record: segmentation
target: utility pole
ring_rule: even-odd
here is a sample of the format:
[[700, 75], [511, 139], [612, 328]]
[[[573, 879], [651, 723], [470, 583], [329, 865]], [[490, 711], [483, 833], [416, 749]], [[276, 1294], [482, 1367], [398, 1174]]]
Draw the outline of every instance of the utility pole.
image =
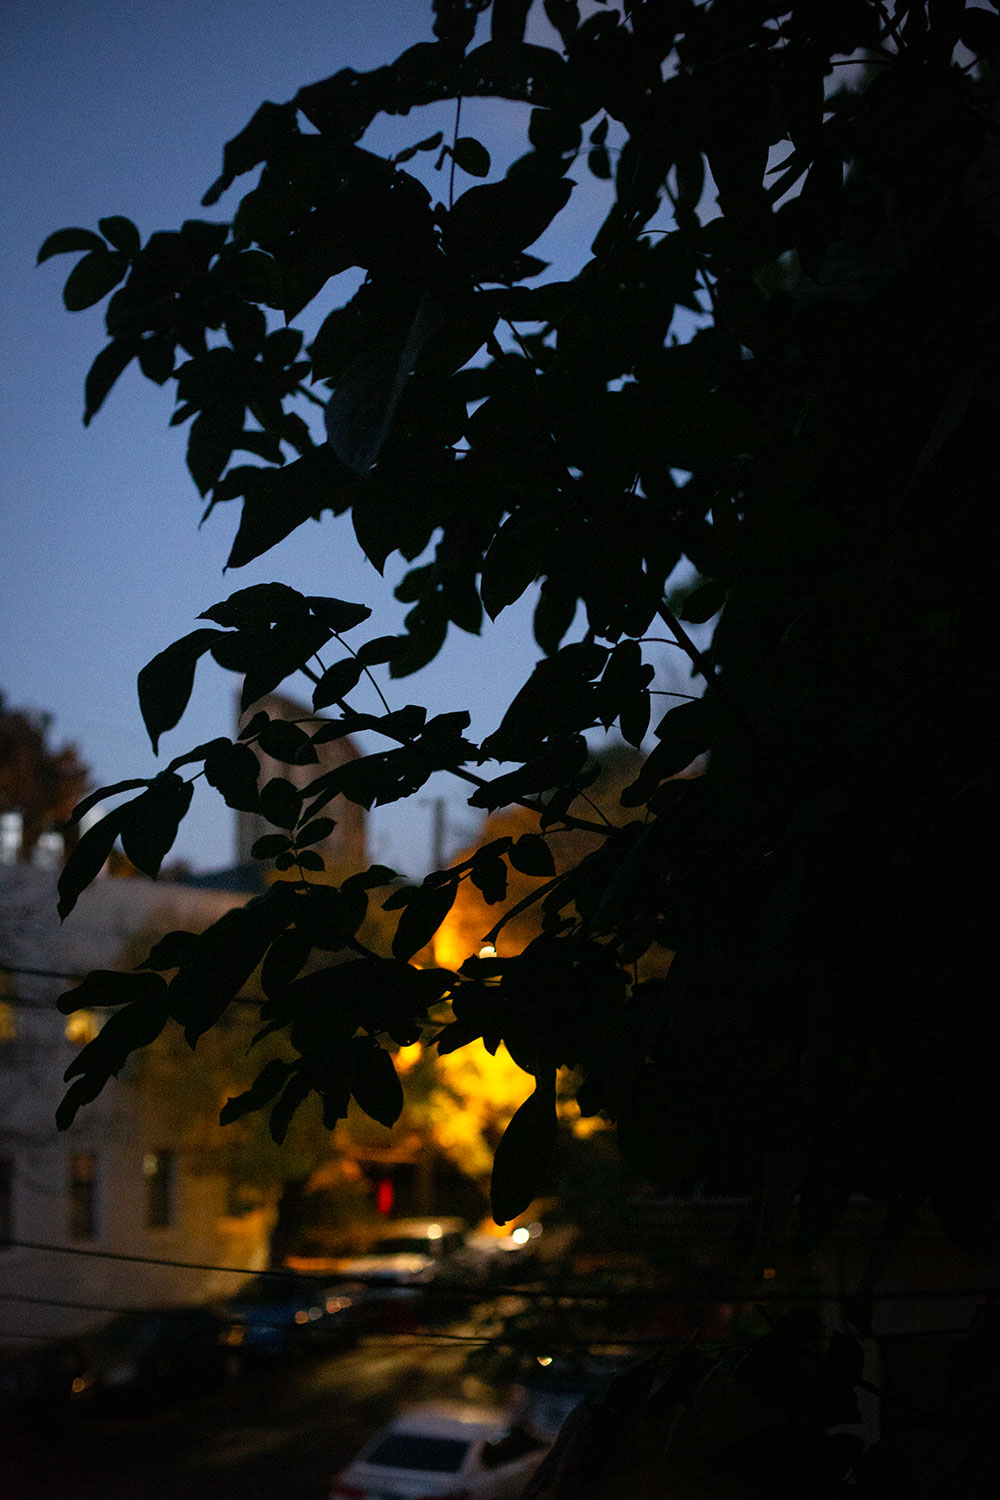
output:
[[431, 842], [431, 869], [440, 870], [445, 864], [446, 812], [446, 799], [441, 796], [430, 799], [421, 799], [423, 805], [430, 805], [433, 810]]

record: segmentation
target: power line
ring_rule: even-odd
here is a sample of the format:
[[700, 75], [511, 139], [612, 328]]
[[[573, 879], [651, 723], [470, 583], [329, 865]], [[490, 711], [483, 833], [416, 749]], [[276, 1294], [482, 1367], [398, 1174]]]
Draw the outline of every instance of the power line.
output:
[[[16, 965], [0, 962], [0, 972], [23, 976], [56, 979], [74, 984], [81, 984], [86, 976], [82, 974]], [[5, 1003], [28, 1009], [51, 1009], [51, 1003], [15, 996], [0, 996]], [[243, 1007], [258, 1009], [264, 1000], [237, 996], [230, 1003]], [[136, 971], [128, 970], [111, 970], [116, 973], [130, 973]]]
[[10, 973], [35, 977], [51, 978], [76, 982], [80, 982], [83, 978], [82, 974], [8, 964], [0, 961], [0, 970]]
[[[526, 1285], [517, 1282], [479, 1286], [456, 1286], [428, 1283], [413, 1287], [423, 1295], [482, 1300], [508, 1295], [525, 1299], [571, 1303], [605, 1303], [655, 1300], [667, 1304], [769, 1303], [808, 1302], [837, 1303], [852, 1300], [853, 1294], [808, 1288], [713, 1288], [689, 1290], [668, 1285], [620, 1290], [603, 1290], [563, 1284], [548, 1286]], [[387, 1284], [381, 1279], [333, 1269], [326, 1273], [299, 1271], [284, 1267], [268, 1268], [231, 1266], [9, 1238], [3, 1246], [95, 1259], [246, 1276], [268, 1276], [276, 1279], [305, 1280], [328, 1286], [337, 1281], [349, 1281], [377, 1288]], [[920, 1288], [876, 1291], [867, 1299], [876, 1302], [932, 1301], [953, 1298], [995, 1299], [1000, 1292], [996, 1285], [952, 1288]]]
[[[174, 1259], [136, 1254], [13, 1239], [6, 1239], [4, 1243], [5, 1248], [27, 1249], [90, 1258], [212, 1272], [223, 1272], [245, 1276], [264, 1274], [260, 1267], [239, 1267], [190, 1262]], [[308, 1275], [310, 1279], [320, 1279], [308, 1273], [301, 1273], [289, 1269], [279, 1268], [273, 1270], [269, 1268], [266, 1274], [290, 1279]]]

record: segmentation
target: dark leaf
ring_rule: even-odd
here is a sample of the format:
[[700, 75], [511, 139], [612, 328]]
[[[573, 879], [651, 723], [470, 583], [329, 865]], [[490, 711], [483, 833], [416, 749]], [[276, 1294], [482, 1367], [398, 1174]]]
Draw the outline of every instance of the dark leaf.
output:
[[83, 310], [98, 302], [119, 283], [128, 272], [129, 264], [128, 258], [122, 252], [95, 249], [83, 257], [67, 278], [63, 293], [64, 304], [69, 311]]
[[960, 36], [963, 43], [976, 55], [989, 58], [1000, 51], [1000, 18], [979, 7], [965, 7], [961, 22]]
[[240, 741], [248, 741], [255, 740], [266, 724], [271, 721], [266, 711], [261, 710], [253, 714], [240, 732], [238, 737]]
[[100, 1094], [107, 1080], [105, 1076], [96, 1073], [89, 1076], [76, 1079], [71, 1085], [56, 1110], [55, 1121], [57, 1127], [60, 1131], [68, 1129], [72, 1124], [80, 1108], [94, 1099]]
[[574, 184], [567, 178], [523, 175], [495, 183], [472, 188], [457, 199], [448, 217], [444, 237], [445, 249], [468, 271], [476, 277], [487, 277], [504, 267], [538, 238], [567, 203]]
[[309, 734], [298, 725], [284, 720], [274, 719], [261, 729], [258, 740], [259, 750], [273, 759], [289, 764], [312, 764], [317, 762], [318, 757]]
[[419, 297], [405, 324], [391, 341], [384, 332], [370, 347], [363, 348], [339, 381], [324, 413], [328, 444], [339, 461], [354, 474], [365, 475], [379, 457], [407, 383], [428, 343], [441, 327], [443, 312], [438, 299], [428, 291]]
[[457, 889], [457, 881], [437, 887], [425, 885], [415, 888], [401, 914], [392, 943], [392, 952], [394, 957], [408, 960], [428, 943], [451, 909], [454, 902]]
[[380, 636], [366, 642], [358, 649], [357, 658], [363, 665], [368, 666], [383, 664], [391, 660], [402, 638], [397, 636]]
[[297, 834], [296, 843], [300, 849], [325, 839], [331, 834], [336, 826], [335, 820], [327, 817], [319, 817], [310, 822]]
[[516, 47], [523, 43], [526, 19], [530, 6], [530, 0], [493, 0], [491, 11], [491, 40], [503, 48]]
[[173, 845], [179, 825], [190, 805], [193, 793], [193, 785], [172, 773], [164, 773], [157, 777], [140, 797], [127, 804], [127, 814], [121, 824], [121, 839], [125, 854], [138, 869], [154, 880], [157, 876], [163, 859]]
[[165, 769], [169, 772], [174, 772], [190, 764], [204, 761], [209, 753], [220, 741], [214, 740], [197, 746], [190, 751], [184, 752], [173, 759]]
[[307, 1069], [303, 1063], [293, 1065], [295, 1070], [289, 1079], [280, 1098], [271, 1111], [269, 1122], [270, 1133], [273, 1141], [279, 1146], [283, 1144], [292, 1119], [297, 1109], [307, 1098], [313, 1087], [313, 1076], [311, 1070]]
[[534, 876], [551, 876], [555, 874], [555, 866], [550, 847], [546, 839], [537, 834], [525, 834], [515, 841], [508, 852], [508, 857], [512, 866], [523, 873]]
[[107, 787], [100, 788], [89, 794], [76, 805], [68, 821], [72, 824], [77, 824], [85, 814], [100, 803], [103, 799], [124, 791], [149, 786], [149, 778], [125, 780]]
[[[64, 1077], [68, 1081], [77, 1076], [99, 1076], [102, 1082], [118, 1074], [132, 1052], [155, 1041], [169, 1017], [165, 985], [161, 979], [159, 983], [161, 993], [159, 999], [152, 999], [147, 995], [141, 1000], [130, 1003], [105, 1020], [98, 1035], [79, 1052], [66, 1070]], [[137, 976], [152, 984], [158, 976]]]
[[59, 230], [47, 237], [39, 251], [36, 264], [40, 264], [54, 255], [84, 251], [106, 251], [106, 245], [100, 235], [89, 229], [72, 227]]
[[135, 339], [115, 339], [98, 354], [88, 372], [85, 382], [85, 400], [84, 425], [88, 424], [100, 408], [118, 378], [140, 349], [139, 341]]
[[59, 901], [58, 910], [61, 920], [69, 915], [83, 890], [96, 878], [109, 856], [124, 823], [130, 804], [125, 804], [106, 816], [83, 834], [72, 850], [58, 880]]
[[416, 622], [407, 617], [408, 633], [400, 638], [398, 648], [394, 651], [389, 663], [390, 677], [397, 679], [410, 675], [420, 670], [436, 657], [444, 644], [447, 635], [448, 623], [443, 613], [436, 613], [429, 617]]
[[504, 899], [507, 892], [507, 867], [503, 859], [495, 854], [484, 858], [481, 851], [477, 851], [470, 873], [470, 877], [473, 883], [480, 891], [488, 904], [493, 904]]
[[227, 567], [242, 567], [269, 550], [307, 520], [317, 515], [326, 507], [335, 508], [335, 501], [351, 477], [325, 445], [280, 468], [258, 469], [254, 480], [246, 487], [241, 521], [227, 561]]
[[106, 240], [110, 242], [115, 249], [121, 251], [134, 261], [141, 248], [141, 241], [138, 229], [133, 222], [123, 216], [111, 216], [99, 219], [99, 228]]
[[203, 612], [199, 617], [211, 620], [217, 624], [238, 629], [265, 626], [281, 621], [300, 618], [305, 614], [307, 601], [298, 591], [283, 583], [271, 582], [242, 588]]
[[352, 1046], [350, 1077], [350, 1089], [360, 1108], [370, 1117], [388, 1128], [394, 1125], [402, 1111], [404, 1100], [402, 1087], [396, 1073], [390, 1054], [382, 1047], [360, 1038]]
[[396, 165], [400, 164], [413, 158], [418, 152], [436, 150], [441, 146], [443, 135], [439, 130], [431, 136], [397, 153], [393, 159]]
[[711, 580], [697, 587], [686, 597], [681, 610], [681, 619], [691, 623], [701, 624], [711, 620], [722, 608], [726, 601], [727, 589], [723, 584], [715, 580]]
[[447, 1055], [479, 1039], [482, 1035], [483, 1028], [482, 1023], [471, 1020], [448, 1023], [432, 1040], [440, 1055]]
[[502, 610], [517, 600], [534, 581], [542, 566], [545, 542], [544, 534], [532, 517], [526, 520], [518, 516], [507, 520], [494, 537], [484, 559], [480, 589], [483, 604], [491, 619], [495, 619]]
[[539, 1190], [555, 1144], [557, 1128], [554, 1075], [538, 1078], [534, 1091], [515, 1112], [496, 1150], [491, 1181], [491, 1209], [495, 1222], [502, 1224], [509, 1222], [526, 1210]]
[[159, 974], [95, 970], [73, 989], [61, 994], [56, 1003], [58, 1010], [66, 1016], [82, 1009], [96, 1009], [134, 1003], [156, 1002], [166, 998], [166, 983]]
[[281, 828], [293, 829], [300, 816], [303, 794], [290, 782], [283, 778], [273, 778], [261, 788], [259, 795], [259, 811], [270, 822]]
[[486, 177], [490, 172], [491, 160], [488, 150], [477, 140], [471, 137], [460, 137], [455, 140], [451, 153], [458, 166], [469, 175], [476, 177]]
[[166, 934], [152, 948], [146, 959], [136, 966], [139, 970], [151, 970], [162, 971], [178, 968], [183, 964], [191, 961], [198, 947], [199, 938], [197, 934], [181, 930], [177, 930]]
[[609, 154], [606, 147], [601, 145], [593, 148], [588, 152], [587, 159], [588, 166], [592, 174], [599, 179], [608, 180], [613, 176]]
[[305, 601], [313, 614], [335, 634], [343, 633], [353, 628], [371, 616], [371, 608], [365, 605], [322, 596], [308, 596]]
[[470, 805], [493, 810], [515, 800], [559, 786], [579, 771], [586, 757], [586, 743], [582, 736], [570, 736], [566, 740], [553, 744], [519, 769], [496, 778], [476, 790], [469, 799]]
[[271, 859], [288, 851], [292, 842], [290, 836], [279, 834], [266, 834], [256, 840], [251, 849], [251, 857], [255, 859]]
[[263, 1068], [249, 1089], [239, 1095], [228, 1097], [219, 1114], [219, 1125], [225, 1125], [267, 1105], [296, 1069], [296, 1063], [273, 1057]]
[[[378, 727], [382, 733], [405, 741], [417, 737], [425, 727], [426, 711], [423, 707], [411, 704], [383, 716], [378, 721]], [[467, 719], [462, 727], [467, 727]]]
[[363, 871], [349, 877], [344, 883], [342, 889], [353, 889], [356, 885], [359, 889], [366, 890], [393, 883], [400, 878], [397, 872], [384, 865], [376, 864]]
[[319, 853], [307, 849], [299, 852], [296, 857], [296, 862], [301, 870], [321, 871], [325, 869], [325, 861]]
[[313, 734], [313, 745], [326, 744], [345, 737], [349, 734], [377, 725], [377, 720], [371, 715], [352, 714], [347, 718], [325, 721]]
[[143, 374], [150, 380], [159, 385], [163, 385], [174, 372], [175, 364], [175, 346], [171, 338], [159, 337], [155, 335], [142, 340], [138, 347], [138, 361]]
[[637, 747], [641, 745], [647, 731], [651, 714], [651, 698], [649, 690], [645, 688], [639, 688], [622, 703], [619, 710], [619, 724], [623, 738], [629, 743]]
[[162, 734], [176, 726], [185, 711], [193, 686], [196, 666], [199, 659], [223, 634], [218, 631], [205, 628], [193, 631], [154, 657], [138, 674], [137, 684], [141, 713], [155, 753]]
[[202, 933], [192, 958], [182, 966], [168, 988], [171, 1012], [183, 1026], [188, 1043], [193, 1046], [199, 1037], [216, 1023], [261, 962], [271, 943], [288, 924], [290, 891], [277, 883], [264, 895], [226, 913]]
[[213, 411], [204, 411], [194, 419], [189, 432], [187, 451], [187, 463], [190, 474], [202, 496], [206, 495], [219, 480], [237, 445], [241, 434], [240, 426], [226, 414], [220, 415]]
[[203, 207], [213, 206], [237, 177], [253, 169], [297, 134], [295, 105], [289, 104], [279, 105], [265, 100], [242, 131], [225, 144], [223, 159], [223, 172], [202, 198]]
[[207, 782], [220, 792], [228, 806], [240, 811], [255, 812], [259, 808], [258, 785], [260, 764], [252, 749], [247, 745], [220, 739], [212, 744], [205, 759], [205, 774]]
[[533, 619], [533, 633], [538, 646], [547, 655], [554, 655], [575, 620], [578, 602], [575, 591], [564, 590], [552, 584], [551, 580], [546, 580], [539, 593]]
[[314, 688], [313, 697], [313, 708], [317, 711], [338, 703], [356, 686], [365, 669], [360, 660], [354, 657], [348, 657], [328, 668]]
[[308, 960], [313, 948], [313, 943], [310, 935], [296, 929], [279, 934], [270, 947], [263, 962], [261, 974], [261, 985], [266, 995], [270, 997], [280, 993], [296, 978]]
[[329, 634], [328, 629], [309, 614], [301, 619], [278, 623], [266, 632], [253, 635], [247, 643], [252, 649], [246, 666], [240, 706], [245, 709], [270, 693], [326, 645]]

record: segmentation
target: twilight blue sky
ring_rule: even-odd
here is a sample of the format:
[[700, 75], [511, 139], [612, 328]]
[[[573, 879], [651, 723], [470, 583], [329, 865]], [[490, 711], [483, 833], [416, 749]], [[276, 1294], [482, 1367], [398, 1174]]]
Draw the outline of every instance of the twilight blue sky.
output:
[[[222, 147], [266, 97], [279, 101], [342, 66], [375, 67], [430, 33], [430, 0], [282, 0], [173, 0], [168, 6], [105, 0], [7, 0], [0, 67], [3, 169], [0, 200], [6, 250], [0, 396], [0, 482], [3, 488], [3, 651], [0, 685], [9, 702], [52, 712], [54, 740], [76, 742], [98, 785], [156, 771], [171, 755], [230, 729], [234, 677], [204, 662], [188, 713], [154, 760], [139, 715], [134, 679], [149, 657], [192, 628], [199, 611], [246, 584], [278, 578], [304, 591], [362, 600], [375, 608], [371, 634], [397, 630], [406, 609], [391, 598], [403, 564], [390, 558], [384, 581], [366, 564], [344, 519], [306, 527], [250, 567], [222, 576], [237, 517], [235, 506], [221, 506], [199, 533], [200, 500], [184, 466], [185, 429], [169, 431], [173, 384], [158, 390], [130, 367], [89, 429], [82, 427], [83, 376], [104, 339], [103, 306], [72, 315], [61, 306], [61, 285], [76, 258], [59, 256], [36, 269], [37, 248], [52, 230], [121, 212], [136, 221], [142, 236], [192, 217], [228, 218], [253, 179], [242, 179], [214, 210], [201, 210], [200, 195], [218, 174]], [[477, 639], [454, 632], [440, 658], [422, 674], [385, 687], [392, 706], [421, 701], [437, 712], [462, 707], [473, 712], [473, 734], [488, 733], [535, 659], [527, 597]], [[377, 810], [370, 824], [371, 855], [410, 873], [421, 873], [429, 860], [431, 809], [424, 803]], [[605, 208], [607, 192], [580, 165], [569, 223], [534, 247], [564, 274], [582, 263]], [[174, 850], [200, 868], [223, 865], [232, 858], [231, 815], [214, 792], [200, 790]], [[514, 137], [527, 121], [517, 106], [469, 102], [463, 109], [462, 130], [488, 141], [500, 169], [523, 148]], [[365, 144], [391, 151], [453, 123], [451, 106], [394, 121]], [[452, 848], [477, 826], [459, 784], [440, 776], [423, 795], [446, 795]]]

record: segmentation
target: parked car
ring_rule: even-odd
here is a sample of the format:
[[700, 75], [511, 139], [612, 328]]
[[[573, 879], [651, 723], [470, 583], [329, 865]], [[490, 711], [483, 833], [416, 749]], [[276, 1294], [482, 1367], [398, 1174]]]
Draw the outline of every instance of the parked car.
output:
[[579, 1360], [541, 1356], [526, 1364], [519, 1378], [520, 1395], [513, 1408], [515, 1420], [546, 1439], [554, 1441], [567, 1417], [583, 1401], [601, 1399], [611, 1381], [628, 1367], [631, 1357], [627, 1355], [595, 1356], [589, 1355]]
[[223, 1312], [230, 1322], [230, 1344], [248, 1355], [273, 1355], [349, 1341], [362, 1331], [359, 1298], [364, 1289], [356, 1284], [326, 1284], [315, 1278], [290, 1272], [265, 1272], [251, 1279], [223, 1304]]
[[519, 1226], [509, 1234], [505, 1235], [481, 1231], [468, 1235], [463, 1253], [471, 1265], [476, 1265], [481, 1281], [500, 1282], [517, 1282], [535, 1274], [539, 1267], [538, 1249], [542, 1228], [537, 1222], [528, 1226]]
[[61, 1339], [14, 1350], [6, 1349], [0, 1352], [0, 1423], [7, 1421], [21, 1422], [28, 1416], [37, 1414], [50, 1421], [56, 1408], [68, 1402], [72, 1381], [82, 1370], [82, 1356], [77, 1340]]
[[397, 1417], [371, 1439], [355, 1459], [334, 1481], [329, 1500], [446, 1500], [446, 1496], [468, 1500], [515, 1500], [550, 1446], [523, 1427], [511, 1426], [506, 1416], [477, 1407], [436, 1405], [416, 1409]]
[[71, 1383], [71, 1398], [78, 1404], [98, 1407], [176, 1400], [220, 1386], [236, 1369], [236, 1359], [229, 1341], [230, 1326], [225, 1318], [211, 1308], [171, 1306], [125, 1311], [79, 1341], [79, 1368]]
[[423, 1310], [426, 1293], [431, 1286], [445, 1279], [451, 1281], [459, 1272], [465, 1245], [465, 1234], [461, 1221], [456, 1219], [402, 1219], [386, 1223], [367, 1253], [340, 1264], [342, 1274], [363, 1284], [366, 1288], [364, 1300], [370, 1327], [393, 1331], [411, 1326]]

